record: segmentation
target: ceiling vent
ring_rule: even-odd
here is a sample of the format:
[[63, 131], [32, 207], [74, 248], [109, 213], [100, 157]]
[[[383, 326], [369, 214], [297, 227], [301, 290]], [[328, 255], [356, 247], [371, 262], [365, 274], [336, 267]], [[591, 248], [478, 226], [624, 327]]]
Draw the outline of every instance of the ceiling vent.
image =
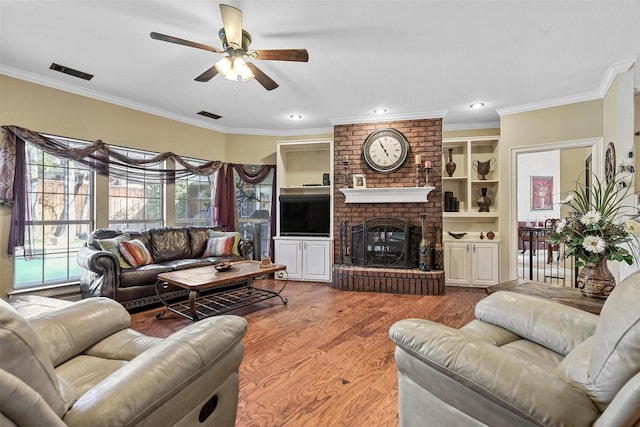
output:
[[216, 120], [217, 120], [223, 117], [222, 116], [212, 113], [205, 111], [201, 111], [196, 114], [200, 115]]
[[70, 75], [79, 78], [86, 80], [91, 80], [94, 76], [91, 74], [87, 73], [71, 68], [61, 65], [55, 63], [51, 63], [50, 69]]

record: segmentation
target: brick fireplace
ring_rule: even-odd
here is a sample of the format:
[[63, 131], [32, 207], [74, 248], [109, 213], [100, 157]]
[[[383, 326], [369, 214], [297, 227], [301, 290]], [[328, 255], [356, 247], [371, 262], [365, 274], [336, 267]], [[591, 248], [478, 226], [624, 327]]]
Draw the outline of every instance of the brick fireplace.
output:
[[[442, 118], [423, 119], [338, 125], [334, 125], [334, 236], [340, 236], [340, 226], [345, 220], [354, 225], [374, 218], [385, 217], [397, 219], [419, 227], [421, 214], [427, 214], [426, 236], [430, 241], [436, 242], [436, 230], [441, 233], [442, 227]], [[334, 249], [334, 261], [333, 286], [339, 289], [401, 293], [434, 294], [444, 293], [444, 272], [440, 271], [423, 272], [416, 268], [395, 269], [355, 266], [340, 257], [340, 245], [337, 240]], [[365, 174], [367, 188], [414, 187], [416, 174], [414, 158], [421, 154], [422, 162], [431, 161], [432, 167], [429, 176], [429, 185], [436, 187], [428, 196], [428, 202], [392, 203], [345, 203], [345, 195], [338, 190], [343, 186], [344, 166], [342, 161], [347, 155], [349, 160], [349, 174]], [[401, 169], [393, 173], [387, 174], [375, 172], [366, 167], [361, 158], [361, 147], [367, 136], [373, 131], [386, 128], [393, 128], [403, 133], [410, 143], [410, 151], [407, 161]], [[424, 171], [421, 167], [420, 173], [424, 184]]]

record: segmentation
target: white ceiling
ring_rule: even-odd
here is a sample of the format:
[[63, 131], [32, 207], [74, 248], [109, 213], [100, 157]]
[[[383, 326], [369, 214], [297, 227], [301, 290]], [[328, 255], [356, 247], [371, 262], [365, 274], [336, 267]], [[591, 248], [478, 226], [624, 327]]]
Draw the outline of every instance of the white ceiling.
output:
[[[222, 56], [214, 53], [150, 39], [151, 30], [221, 48], [217, 33], [222, 24], [217, 1], [128, 0], [22, 1], [0, 0], [0, 73], [229, 133], [289, 135], [331, 131], [332, 124], [370, 121], [374, 107], [388, 107], [391, 119], [417, 118], [444, 115], [445, 129], [492, 127], [500, 121], [496, 110], [508, 111], [534, 105], [551, 105], [567, 101], [597, 98], [621, 62], [627, 69], [640, 53], [640, 1], [453, 1], [315, 1], [311, 0], [283, 1], [226, 1], [243, 11], [243, 26], [253, 37], [252, 49], [307, 48], [310, 58], [308, 63], [261, 61], [254, 62], [281, 86], [268, 92], [254, 80], [240, 85], [217, 76], [206, 84], [193, 80]], [[93, 74], [94, 78], [87, 82], [48, 69], [53, 62]], [[202, 109], [224, 117], [216, 121], [196, 115]], [[480, 101], [487, 104], [482, 110], [469, 110], [469, 104]], [[303, 114], [304, 120], [292, 121], [287, 117], [293, 113]]]

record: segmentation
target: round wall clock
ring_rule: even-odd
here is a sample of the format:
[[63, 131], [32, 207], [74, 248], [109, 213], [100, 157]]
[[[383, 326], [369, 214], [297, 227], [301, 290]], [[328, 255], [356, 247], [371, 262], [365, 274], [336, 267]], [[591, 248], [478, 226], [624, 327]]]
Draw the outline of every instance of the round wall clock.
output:
[[405, 136], [400, 132], [394, 129], [383, 129], [372, 132], [366, 139], [362, 146], [362, 157], [366, 165], [372, 170], [383, 173], [390, 173], [396, 171], [403, 166], [408, 157], [409, 151], [409, 143]]
[[615, 147], [612, 141], [608, 145], [605, 155], [605, 174], [606, 182], [609, 183], [614, 179], [616, 171], [616, 156]]

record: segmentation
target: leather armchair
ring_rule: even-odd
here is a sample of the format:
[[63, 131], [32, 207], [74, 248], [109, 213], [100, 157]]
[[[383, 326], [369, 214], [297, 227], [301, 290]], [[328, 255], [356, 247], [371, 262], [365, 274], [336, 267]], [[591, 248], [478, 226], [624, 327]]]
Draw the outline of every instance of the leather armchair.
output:
[[475, 310], [476, 319], [460, 329], [454, 329], [423, 319], [408, 319], [397, 322], [390, 330], [390, 337], [396, 343], [395, 358], [398, 370], [400, 426], [415, 426], [635, 426], [640, 425], [640, 273], [636, 273], [618, 284], [605, 303], [599, 316], [543, 299], [504, 291], [494, 293], [478, 303]]
[[242, 339], [247, 329], [247, 322], [239, 316], [219, 316], [194, 323], [164, 339], [146, 336], [129, 328], [130, 316], [120, 304], [108, 298], [98, 297], [84, 300], [28, 317], [22, 315], [4, 300], [0, 300], [0, 425], [5, 426], [186, 426], [199, 425], [234, 426], [236, 416], [239, 391], [238, 371], [244, 352]]

